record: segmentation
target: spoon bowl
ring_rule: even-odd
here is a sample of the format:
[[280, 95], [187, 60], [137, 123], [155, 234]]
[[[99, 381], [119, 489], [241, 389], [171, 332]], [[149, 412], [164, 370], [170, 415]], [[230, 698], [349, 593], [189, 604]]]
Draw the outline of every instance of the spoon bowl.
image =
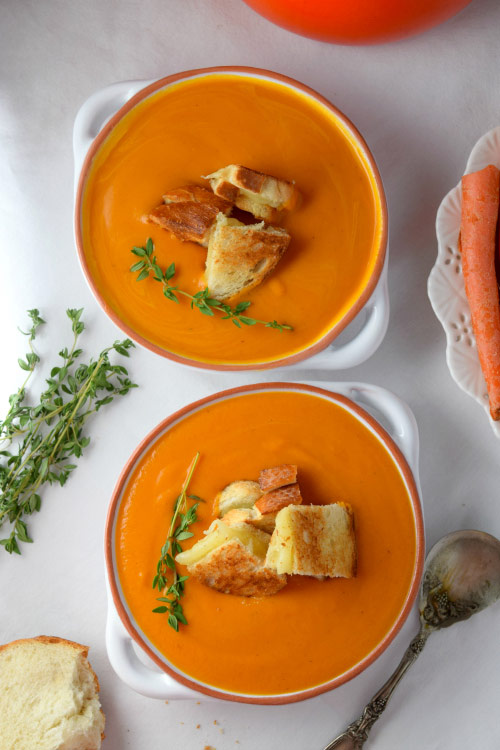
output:
[[435, 544], [427, 556], [421, 590], [420, 603], [421, 623], [431, 629], [438, 629], [449, 626], [470, 616], [486, 608], [500, 597], [500, 541], [485, 532], [466, 530], [448, 534]]
[[486, 608], [500, 598], [500, 541], [488, 533], [472, 530], [464, 530], [447, 534], [432, 547], [426, 558], [420, 596], [420, 629], [409, 645], [396, 670], [366, 706], [361, 716], [323, 750], [360, 750], [367, 739], [372, 726], [385, 709], [393, 692], [406, 672], [422, 651], [430, 634], [436, 630], [442, 629], [464, 620]]

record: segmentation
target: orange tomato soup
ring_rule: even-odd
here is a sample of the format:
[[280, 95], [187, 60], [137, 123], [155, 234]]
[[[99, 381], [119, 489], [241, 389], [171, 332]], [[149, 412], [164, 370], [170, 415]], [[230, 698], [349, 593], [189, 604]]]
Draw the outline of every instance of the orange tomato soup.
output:
[[[272, 390], [245, 394], [209, 404], [170, 427], [144, 454], [128, 480], [117, 516], [115, 536], [116, 565], [123, 594], [135, 620], [148, 639], [177, 669], [194, 679], [225, 690], [243, 694], [274, 695], [308, 689], [339, 676], [369, 655], [389, 632], [406, 603], [416, 565], [416, 528], [412, 502], [397, 466], [379, 440], [346, 409], [316, 394]], [[305, 503], [349, 502], [354, 510], [359, 567], [356, 578], [319, 580], [293, 575], [283, 590], [270, 597], [250, 598], [221, 594], [189, 578], [182, 602], [188, 622], [178, 633], [168, 626], [166, 615], [151, 612], [159, 603], [151, 586], [172, 514], [174, 504], [196, 450], [202, 454], [189, 489], [207, 501], [199, 506], [198, 520], [191, 528], [196, 537], [183, 543], [185, 549], [201, 537], [214, 518], [212, 502], [217, 492], [236, 479], [257, 479], [260, 469], [282, 463], [295, 463]]]
[[[262, 363], [290, 356], [314, 344], [345, 316], [365, 290], [380, 254], [383, 230], [381, 206], [373, 172], [349, 131], [333, 113], [306, 95], [269, 80], [220, 73], [211, 74], [170, 85], [132, 108], [118, 123], [96, 153], [84, 187], [81, 214], [83, 250], [90, 275], [107, 308], [139, 336], [162, 349], [197, 362], [230, 365]], [[194, 182], [209, 185], [200, 177], [234, 162], [295, 182], [302, 196], [301, 206], [286, 215], [282, 223], [292, 236], [292, 242], [271, 277], [240, 299], [252, 301], [247, 315], [267, 321], [275, 320], [293, 325], [294, 331], [282, 333], [261, 326], [237, 328], [230, 322], [204, 316], [184, 299], [177, 305], [164, 299], [160, 285], [151, 278], [137, 283], [129, 268], [137, 258], [130, 253], [134, 245], [143, 246], [149, 236], [153, 239], [159, 263], [163, 268], [175, 261], [177, 272], [173, 283], [192, 294], [204, 287], [205, 248], [178, 240], [156, 225], [145, 223], [144, 216], [159, 203], [165, 190]]]

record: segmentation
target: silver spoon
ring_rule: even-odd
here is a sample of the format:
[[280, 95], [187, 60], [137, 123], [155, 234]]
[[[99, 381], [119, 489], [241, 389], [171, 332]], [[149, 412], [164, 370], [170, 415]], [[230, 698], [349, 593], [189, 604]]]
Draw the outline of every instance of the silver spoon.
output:
[[486, 608], [500, 597], [500, 541], [487, 533], [471, 530], [449, 533], [434, 545], [426, 559], [420, 594], [420, 630], [411, 642], [397, 668], [388, 680], [369, 702], [359, 718], [348, 726], [344, 732], [326, 746], [323, 750], [360, 750], [364, 744], [372, 727], [384, 710], [393, 692], [405, 673], [414, 662], [423, 649], [429, 636], [432, 632], [459, 622]]

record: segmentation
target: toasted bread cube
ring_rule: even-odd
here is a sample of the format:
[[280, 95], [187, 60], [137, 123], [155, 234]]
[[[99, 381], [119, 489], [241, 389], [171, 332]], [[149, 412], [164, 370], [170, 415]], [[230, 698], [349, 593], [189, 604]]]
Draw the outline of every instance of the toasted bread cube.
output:
[[229, 219], [220, 212], [209, 238], [206, 266], [206, 281], [212, 297], [221, 301], [227, 300], [258, 285], [273, 271], [289, 244], [290, 236], [285, 230], [273, 227], [266, 227], [263, 222], [253, 225], [246, 225], [234, 219]]
[[265, 558], [271, 536], [245, 523], [227, 524], [219, 519], [211, 525], [205, 538], [194, 544], [192, 548], [177, 555], [176, 562], [187, 565], [189, 575], [197, 579], [202, 583], [223, 593], [245, 596], [264, 596], [274, 594], [286, 585], [286, 577], [265, 566]]
[[242, 480], [233, 482], [225, 487], [215, 498], [215, 509], [217, 514], [222, 517], [232, 510], [242, 508], [251, 508], [262, 494], [258, 483], [250, 480]]
[[266, 557], [266, 565], [276, 570], [278, 574], [290, 574], [352, 578], [356, 571], [356, 547], [352, 512], [349, 507], [341, 503], [327, 505], [290, 505], [277, 513], [275, 530], [273, 533]]
[[282, 465], [262, 470], [259, 476], [259, 484], [262, 492], [269, 492], [284, 486], [295, 483], [297, 478], [297, 465], [283, 464]]
[[172, 189], [163, 196], [164, 203], [153, 209], [146, 219], [151, 223], [156, 223], [182, 241], [193, 241], [205, 247], [208, 246], [209, 236], [219, 213], [229, 214], [232, 208], [232, 204], [203, 187], [194, 185]]
[[291, 504], [297, 505], [302, 503], [302, 497], [298, 483], [290, 485], [273, 490], [263, 495], [255, 504], [255, 508], [263, 514], [275, 514], [287, 506]]
[[281, 211], [285, 209], [291, 210], [298, 202], [298, 191], [292, 183], [251, 169], [240, 165], [229, 165], [209, 175], [204, 179], [208, 179], [215, 194], [232, 202], [239, 208], [252, 213], [255, 217], [270, 222], [277, 220]]

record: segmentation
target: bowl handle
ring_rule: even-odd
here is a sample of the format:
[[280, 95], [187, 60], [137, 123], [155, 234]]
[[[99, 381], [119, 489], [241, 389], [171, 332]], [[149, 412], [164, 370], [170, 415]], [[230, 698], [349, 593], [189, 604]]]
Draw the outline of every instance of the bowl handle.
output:
[[419, 438], [417, 424], [413, 413], [407, 404], [392, 392], [378, 386], [362, 383], [353, 383], [343, 392], [355, 402], [369, 410], [389, 433], [403, 453], [413, 473], [415, 480], [418, 484]]
[[122, 681], [135, 691], [147, 697], [158, 699], [182, 700], [186, 699], [207, 700], [208, 697], [184, 686], [165, 673], [145, 665], [134, 651], [132, 639], [125, 629], [119, 618], [111, 599], [109, 599], [107, 624], [106, 629], [106, 646], [109, 660], [115, 672]]
[[[334, 343], [318, 354], [304, 361], [304, 366], [308, 369], [345, 369], [357, 366], [372, 356], [382, 342], [388, 327], [390, 308], [387, 279], [387, 270], [388, 256], [386, 256], [385, 264], [375, 290], [363, 309], [340, 335], [338, 343]], [[344, 337], [350, 337], [345, 343], [341, 342]], [[296, 367], [300, 368], [303, 363], [298, 363]], [[357, 332], [352, 331], [357, 328]]]
[[110, 117], [114, 114], [136, 93], [152, 81], [134, 80], [115, 83], [92, 94], [83, 104], [77, 114], [73, 130], [73, 147], [75, 166], [75, 189], [85, 157], [91, 144]]

